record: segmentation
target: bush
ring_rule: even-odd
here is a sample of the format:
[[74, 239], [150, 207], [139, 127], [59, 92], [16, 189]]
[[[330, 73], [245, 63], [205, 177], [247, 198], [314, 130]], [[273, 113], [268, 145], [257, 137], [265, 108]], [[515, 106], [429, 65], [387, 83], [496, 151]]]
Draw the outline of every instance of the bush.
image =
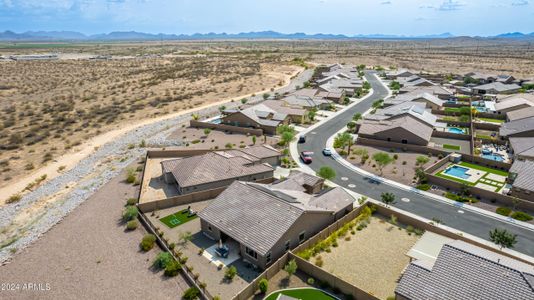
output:
[[15, 194], [11, 196], [6, 200], [6, 203], [12, 203], [20, 201], [22, 197], [20, 194]]
[[268, 288], [268, 283], [267, 279], [264, 278], [259, 281], [259, 289], [261, 292], [261, 293], [265, 294], [267, 292]]
[[122, 215], [123, 221], [127, 222], [128, 221], [136, 219], [138, 215], [138, 208], [135, 206], [131, 206], [131, 205], [126, 207]]
[[509, 216], [511, 214], [512, 210], [510, 208], [506, 207], [499, 207], [496, 209], [496, 213], [504, 216]]
[[167, 252], [160, 252], [156, 257], [153, 263], [153, 267], [154, 267], [158, 269], [162, 269], [166, 268], [168, 264], [169, 264], [174, 260], [171, 254]]
[[126, 203], [127, 206], [132, 206], [136, 204], [137, 203], [137, 199], [135, 198], [129, 198]]
[[510, 216], [514, 219], [522, 221], [529, 221], [533, 219], [534, 218], [530, 215], [526, 213], [520, 211], [516, 211]]
[[237, 270], [235, 266], [230, 266], [230, 267], [226, 269], [225, 274], [225, 278], [231, 281], [237, 274]]
[[188, 289], [184, 292], [184, 293], [182, 297], [183, 299], [190, 300], [198, 299], [200, 294], [200, 292], [196, 287], [192, 287]]
[[417, 188], [417, 189], [425, 191], [427, 191], [432, 187], [428, 184], [421, 184], [415, 187]]
[[181, 269], [182, 269], [182, 265], [177, 261], [173, 259], [167, 264], [165, 268], [164, 275], [168, 277], [172, 277], [176, 276]]
[[131, 184], [135, 182], [136, 178], [135, 170], [131, 168], [129, 168], [128, 170], [127, 168], [126, 181], [126, 182]]
[[310, 284], [312, 287], [315, 283], [315, 279], [311, 277], [307, 279], [307, 282], [309, 286]]
[[154, 246], [156, 240], [156, 236], [152, 234], [146, 234], [143, 238], [140, 244], [140, 248], [145, 252], [151, 250]]
[[135, 230], [138, 226], [138, 222], [135, 220], [130, 220], [132, 221], [128, 221], [126, 225], [126, 229], [129, 230]]

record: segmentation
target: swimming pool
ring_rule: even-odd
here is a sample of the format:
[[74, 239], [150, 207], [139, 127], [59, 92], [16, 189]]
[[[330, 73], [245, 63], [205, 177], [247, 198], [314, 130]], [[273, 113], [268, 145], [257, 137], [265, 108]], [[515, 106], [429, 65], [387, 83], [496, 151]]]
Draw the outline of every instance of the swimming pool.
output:
[[464, 129], [459, 128], [455, 127], [448, 127], [447, 130], [449, 132], [457, 134], [465, 134], [465, 133]]
[[210, 122], [210, 123], [215, 124], [220, 124], [222, 123], [222, 119], [221, 118], [217, 118], [211, 121]]
[[445, 174], [463, 179], [467, 179], [472, 175], [466, 174], [468, 173], [466, 172], [470, 170], [467, 168], [455, 165], [455, 166], [450, 167], [444, 171]]
[[504, 161], [504, 157], [503, 156], [498, 154], [493, 154], [493, 153], [491, 154], [482, 154], [481, 157], [482, 157], [489, 160], [500, 161]]
[[487, 108], [478, 106], [476, 108], [477, 111], [482, 112], [487, 112]]

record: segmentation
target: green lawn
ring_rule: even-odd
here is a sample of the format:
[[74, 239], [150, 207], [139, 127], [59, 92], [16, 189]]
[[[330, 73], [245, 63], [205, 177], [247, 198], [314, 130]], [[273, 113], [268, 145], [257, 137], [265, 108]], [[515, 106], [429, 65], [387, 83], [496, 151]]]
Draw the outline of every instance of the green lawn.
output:
[[486, 167], [461, 161], [463, 162], [458, 163], [460, 164], [460, 165], [475, 169], [488, 172], [489, 173], [491, 173], [508, 177], [508, 172], [491, 168]]
[[488, 122], [494, 123], [498, 123], [500, 124], [505, 122], [505, 120], [500, 119], [486, 118], [482, 118], [480, 117], [477, 119], [482, 120]]
[[470, 186], [474, 186], [478, 183], [481, 183], [492, 186], [496, 188], [496, 192], [500, 190], [505, 184], [505, 182], [500, 182], [486, 178], [490, 174], [502, 175], [500, 176], [508, 177], [508, 172], [491, 168], [489, 168], [465, 162], [460, 162], [458, 165], [486, 172], [480, 179], [475, 182], [468, 181], [452, 176], [445, 175], [443, 170], [435, 174], [437, 176], [449, 180], [458, 182]]
[[264, 300], [276, 300], [280, 293], [288, 296], [302, 300], [333, 300], [337, 299], [333, 297], [320, 290], [312, 288], [301, 288], [299, 289], [294, 289], [278, 291], [274, 292], [267, 296]]
[[444, 143], [443, 148], [451, 150], [460, 150], [461, 148], [461, 147], [457, 145], [445, 144]]
[[488, 135], [476, 134], [475, 137], [481, 139], [492, 140], [492, 137]]
[[446, 112], [459, 112], [459, 108], [455, 107], [447, 107], [443, 110]]
[[192, 216], [188, 216], [189, 214], [188, 210], [184, 209], [174, 214], [169, 215], [160, 219], [161, 223], [162, 222], [170, 228], [173, 228], [177, 226], [188, 222], [198, 217], [197, 215]]

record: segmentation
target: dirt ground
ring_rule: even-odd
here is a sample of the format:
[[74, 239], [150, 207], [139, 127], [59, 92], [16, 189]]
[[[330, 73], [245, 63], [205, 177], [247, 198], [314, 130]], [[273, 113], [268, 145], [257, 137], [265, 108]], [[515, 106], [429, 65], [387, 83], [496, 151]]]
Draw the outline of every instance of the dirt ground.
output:
[[[394, 149], [393, 153], [390, 148], [382, 148], [360, 145], [356, 145], [351, 148], [352, 154], [347, 156], [346, 159], [354, 165], [377, 175], [380, 175], [380, 170], [376, 167], [376, 163], [372, 158], [373, 154], [380, 152], [385, 152], [392, 156], [396, 154], [398, 157], [394, 162], [383, 168], [383, 177], [405, 184], [410, 185], [414, 183], [413, 179], [415, 175], [416, 163], [416, 158], [419, 156], [429, 156], [420, 153], [410, 152], [404, 152], [400, 149]], [[363, 166], [361, 163], [361, 156], [354, 153], [358, 153], [358, 149], [364, 149], [368, 151], [369, 158]], [[434, 163], [439, 159], [434, 155], [424, 167], [427, 167]]]
[[176, 299], [188, 286], [181, 275], [170, 279], [164, 277], [162, 272], [155, 272], [150, 268], [154, 258], [159, 251], [157, 247], [147, 253], [140, 252], [138, 245], [146, 231], [141, 226], [133, 232], [125, 232], [125, 227], [121, 220], [121, 214], [127, 198], [136, 196], [136, 188], [122, 182], [125, 174], [121, 174], [107, 184], [33, 244], [14, 256], [10, 263], [0, 267], [0, 283], [26, 283], [49, 284], [50, 289], [46, 291], [0, 291], [0, 299], [71, 299], [75, 297], [79, 299], [134, 299], [143, 298]]
[[[406, 231], [373, 216], [368, 226], [351, 236], [350, 242], [340, 238], [338, 247], [332, 247], [331, 253], [321, 253], [324, 264], [322, 268], [329, 272], [382, 299], [393, 296], [397, 281], [410, 259], [406, 254], [420, 237], [413, 234], [409, 235]], [[315, 263], [316, 258], [310, 260]]]

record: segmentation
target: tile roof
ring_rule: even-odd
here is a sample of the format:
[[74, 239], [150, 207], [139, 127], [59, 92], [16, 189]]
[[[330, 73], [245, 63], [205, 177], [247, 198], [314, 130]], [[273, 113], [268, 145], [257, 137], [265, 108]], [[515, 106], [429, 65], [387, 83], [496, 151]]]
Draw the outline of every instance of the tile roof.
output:
[[513, 150], [515, 155], [530, 157], [534, 158], [534, 138], [530, 137], [512, 137], [508, 139]]
[[444, 102], [444, 101], [432, 94], [424, 91], [419, 91], [415, 91], [398, 95], [397, 97], [388, 99], [383, 103], [388, 104], [396, 104], [406, 102], [414, 101], [422, 99], [427, 100], [427, 101], [439, 106], [443, 106]]
[[418, 91], [421, 92], [427, 92], [434, 95], [447, 95], [445, 96], [453, 95], [453, 92], [452, 92], [441, 86], [437, 85], [433, 85], [431, 86], [407, 86], [403, 87], [398, 91], [402, 94], [403, 93]]
[[171, 172], [179, 185], [182, 187], [186, 187], [224, 180], [273, 171], [273, 168], [267, 164], [259, 163], [255, 163], [258, 157], [251, 157], [244, 152], [239, 151], [219, 151], [211, 152], [201, 155], [162, 161], [162, 164], [164, 172]]
[[519, 109], [519, 110], [510, 111], [506, 113], [507, 117], [510, 121], [513, 121], [530, 117], [534, 117], [534, 106], [531, 106], [531, 107]]
[[526, 118], [513, 121], [504, 123], [501, 126], [499, 132], [500, 136], [511, 136], [525, 132], [534, 131], [534, 117], [528, 117], [530, 118]]
[[297, 171], [291, 171], [290, 176], [282, 180], [273, 183], [273, 187], [280, 189], [291, 190], [295, 190], [305, 192], [306, 190], [303, 185], [314, 186], [319, 183], [324, 181], [323, 179], [303, 172]]
[[279, 125], [288, 115], [278, 111], [262, 103], [253, 106], [247, 107], [239, 112], [243, 114], [252, 120], [256, 122], [261, 125], [275, 127]]
[[216, 227], [237, 241], [256, 251], [261, 255], [265, 255], [296, 222], [306, 212], [311, 212], [331, 214], [354, 202], [354, 198], [340, 187], [327, 190], [317, 195], [311, 195], [298, 190], [293, 190], [286, 186], [282, 189], [275, 185], [269, 185], [246, 182], [235, 181], [203, 210], [199, 213], [199, 217]]
[[309, 108], [318, 107], [324, 104], [327, 104], [331, 102], [331, 101], [315, 97], [314, 98], [306, 96], [291, 95], [280, 100], [287, 103], [287, 105], [293, 106], [297, 108]]
[[521, 88], [519, 85], [515, 84], [504, 84], [501, 82], [494, 82], [486, 84], [485, 84], [473, 87], [475, 88], [473, 89], [482, 90], [494, 90], [498, 92], [505, 92], [515, 90], [517, 90]]
[[293, 105], [282, 100], [267, 100], [263, 102], [262, 103], [262, 104], [279, 113], [285, 115], [302, 116], [306, 114], [306, 109], [303, 109], [301, 106]]
[[371, 120], [390, 120], [394, 118], [403, 116], [410, 115], [418, 119], [431, 126], [435, 126], [436, 124], [437, 117], [435, 116], [425, 108], [425, 104], [421, 103], [413, 102], [404, 102], [399, 104], [381, 109], [374, 114], [367, 115], [364, 119]]
[[417, 118], [410, 114], [411, 115], [405, 115], [391, 119], [378, 121], [376, 120], [364, 120], [358, 132], [362, 134], [372, 135], [391, 130], [397, 128], [401, 128], [429, 142], [433, 131], [433, 126], [426, 123]]
[[488, 250], [458, 240], [444, 245], [441, 250], [433, 266], [423, 261], [415, 261], [409, 264], [401, 278], [397, 287], [395, 293], [411, 300], [423, 300], [432, 299], [436, 300], [457, 299], [497, 299], [501, 300], [534, 299], [533, 281], [534, 267]]
[[513, 107], [525, 105], [534, 106], [534, 103], [520, 96], [515, 96], [513, 97], [508, 97], [500, 100], [499, 102], [495, 103], [495, 107], [496, 111], [500, 111], [506, 109], [512, 108]]
[[518, 174], [517, 175], [513, 183], [513, 187], [531, 191], [534, 191], [534, 176], [531, 175], [534, 174], [534, 161], [530, 160], [522, 160], [516, 159], [510, 168], [509, 172]]

